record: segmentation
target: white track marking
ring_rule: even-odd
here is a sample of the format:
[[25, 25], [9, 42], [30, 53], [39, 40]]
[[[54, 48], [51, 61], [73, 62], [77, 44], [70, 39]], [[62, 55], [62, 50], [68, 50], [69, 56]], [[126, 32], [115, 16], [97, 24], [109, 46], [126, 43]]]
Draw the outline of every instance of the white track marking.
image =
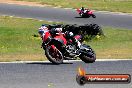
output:
[[94, 11], [97, 13], [107, 14], [120, 15], [132, 16], [132, 13], [128, 13], [116, 12], [104, 11]]
[[[12, 62], [0, 62], [1, 63], [51, 63], [48, 61], [14, 61]], [[119, 61], [128, 60], [132, 60], [132, 59], [98, 59], [94, 62], [99, 61]], [[64, 63], [73, 62], [81, 62], [81, 60], [64, 60]]]
[[[14, 4], [25, 6], [38, 7], [49, 7], [50, 6], [50, 7], [58, 9], [59, 8], [67, 9], [71, 9], [75, 10], [77, 9], [71, 8], [64, 8], [61, 6], [55, 6], [55, 7], [51, 5], [41, 5], [42, 4], [30, 5], [27, 4], [23, 5], [25, 4], [12, 3], [7, 3], [8, 4], [12, 4], [16, 5]], [[127, 15], [132, 16], [132, 13], [129, 13], [117, 12], [104, 11], [100, 11], [92, 10], [98, 13], [109, 14], [123, 15]], [[5, 3], [7, 2], [3, 2]]]

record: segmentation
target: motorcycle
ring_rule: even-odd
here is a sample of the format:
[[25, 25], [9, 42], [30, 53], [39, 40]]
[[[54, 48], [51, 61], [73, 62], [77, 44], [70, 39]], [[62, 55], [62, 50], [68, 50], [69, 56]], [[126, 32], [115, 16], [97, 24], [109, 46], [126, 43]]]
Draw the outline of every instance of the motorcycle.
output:
[[88, 18], [92, 16], [94, 18], [96, 18], [96, 15], [92, 13], [94, 12], [91, 10], [85, 9], [83, 13], [80, 9], [78, 9], [76, 10], [81, 17], [88, 17]]
[[[84, 61], [86, 63], [91, 63], [95, 62], [96, 58], [96, 54], [95, 53], [90, 46], [89, 46], [85, 44], [81, 44], [79, 50], [76, 46], [76, 44], [74, 44], [72, 40], [68, 38], [69, 35], [68, 34], [59, 32], [59, 33], [54, 31], [54, 28], [52, 31], [52, 29], [48, 32], [46, 32], [44, 38], [43, 36], [43, 41], [42, 46], [45, 51], [45, 54], [48, 60], [54, 64], [59, 64], [63, 63], [63, 60], [73, 60], [77, 59], [78, 56], [82, 61]], [[81, 35], [75, 35], [74, 38], [79, 41], [82, 42], [82, 39]]]

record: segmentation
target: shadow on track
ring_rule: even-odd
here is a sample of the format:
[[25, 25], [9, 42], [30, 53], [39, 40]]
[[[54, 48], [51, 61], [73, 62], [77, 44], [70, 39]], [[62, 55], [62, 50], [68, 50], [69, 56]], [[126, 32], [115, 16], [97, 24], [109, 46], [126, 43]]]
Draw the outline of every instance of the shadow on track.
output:
[[76, 18], [90, 18], [88, 17], [73, 17]]
[[[57, 65], [50, 62], [32, 62], [30, 63], [25, 63], [28, 64], [32, 64], [45, 65]], [[74, 64], [70, 62], [63, 62], [65, 63], [61, 63], [64, 64]], [[60, 63], [59, 65], [61, 65]]]

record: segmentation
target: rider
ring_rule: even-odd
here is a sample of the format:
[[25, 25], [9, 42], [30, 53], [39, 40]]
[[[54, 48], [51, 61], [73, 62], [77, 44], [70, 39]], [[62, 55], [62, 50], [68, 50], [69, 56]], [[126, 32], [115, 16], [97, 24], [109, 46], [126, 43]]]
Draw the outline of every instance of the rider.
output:
[[79, 49], [81, 45], [81, 43], [73, 36], [76, 36], [72, 33], [74, 32], [66, 31], [65, 33], [67, 38], [72, 40], [72, 43], [76, 45], [77, 49]]
[[[62, 27], [60, 26], [55, 27], [57, 28], [53, 28], [49, 29], [47, 25], [43, 24], [42, 25], [39, 29], [38, 32], [40, 36], [42, 39], [42, 41], [44, 37], [46, 32], [49, 32], [50, 29], [51, 33], [55, 34], [60, 33], [62, 33]], [[64, 32], [67, 33], [66, 37], [68, 34], [69, 37], [77, 47], [78, 48], [80, 48], [81, 43], [75, 38], [74, 39], [74, 34], [71, 32]]]
[[42, 24], [38, 31], [39, 34], [43, 41], [44, 34], [45, 36], [45, 33], [49, 31], [48, 27], [44, 24]]
[[84, 13], [84, 9], [85, 11], [84, 7], [81, 7], [81, 13]]
[[89, 9], [85, 9], [84, 7], [81, 7], [81, 13], [85, 13], [91, 11]]
[[[63, 28], [62, 25], [57, 25], [55, 29], [54, 27], [54, 30], [57, 34], [62, 33], [60, 34], [64, 34], [64, 35], [66, 38], [67, 40], [67, 38], [72, 40], [73, 44], [75, 44], [77, 48], [80, 48], [81, 44], [74, 36], [75, 36], [73, 32], [69, 31], [67, 31], [64, 33], [61, 32], [63, 32]], [[51, 30], [52, 30], [52, 29], [51, 28]]]

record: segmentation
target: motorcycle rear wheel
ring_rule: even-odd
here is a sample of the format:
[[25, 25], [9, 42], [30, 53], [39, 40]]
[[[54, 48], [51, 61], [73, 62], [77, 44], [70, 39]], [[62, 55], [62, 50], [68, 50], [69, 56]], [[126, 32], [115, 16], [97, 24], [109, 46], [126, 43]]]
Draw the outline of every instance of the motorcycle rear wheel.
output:
[[63, 56], [61, 52], [60, 52], [56, 47], [54, 51], [51, 46], [49, 46], [45, 48], [45, 54], [48, 60], [54, 64], [59, 64], [63, 63]]

